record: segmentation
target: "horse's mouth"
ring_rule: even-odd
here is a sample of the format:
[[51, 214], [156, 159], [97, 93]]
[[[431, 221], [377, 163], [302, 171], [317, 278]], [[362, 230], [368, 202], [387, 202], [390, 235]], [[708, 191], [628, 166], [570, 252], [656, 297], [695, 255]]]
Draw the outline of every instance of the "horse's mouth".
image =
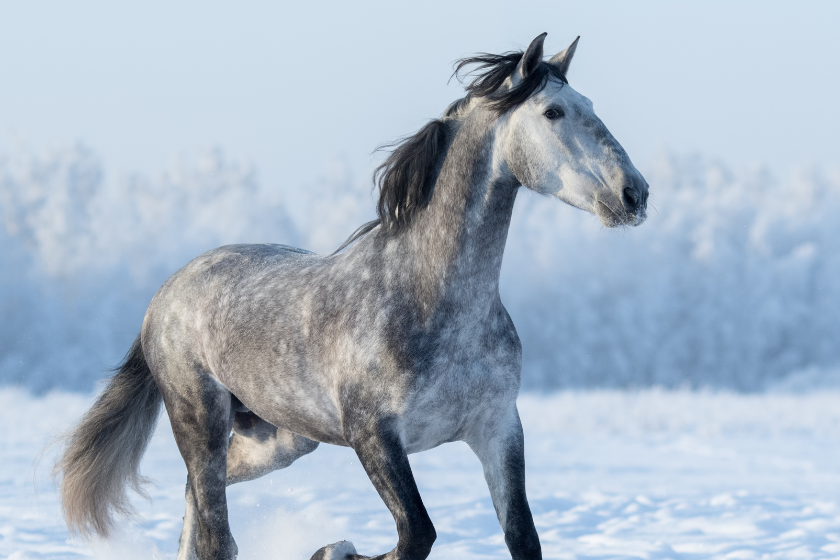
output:
[[642, 224], [646, 220], [646, 206], [639, 207], [636, 212], [631, 213], [619, 207], [608, 204], [601, 200], [596, 200], [595, 205], [595, 213], [601, 222], [606, 227], [611, 228], [623, 226], [637, 226]]

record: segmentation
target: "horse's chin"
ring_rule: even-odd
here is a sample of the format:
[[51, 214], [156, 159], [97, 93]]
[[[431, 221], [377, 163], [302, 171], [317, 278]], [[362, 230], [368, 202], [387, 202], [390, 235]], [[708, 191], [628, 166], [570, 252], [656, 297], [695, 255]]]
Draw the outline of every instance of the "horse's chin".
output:
[[635, 213], [627, 212], [623, 210], [617, 210], [600, 200], [596, 200], [594, 207], [594, 212], [604, 227], [613, 228], [625, 226], [631, 226], [633, 227], [641, 225], [647, 218], [646, 210], [642, 208]]

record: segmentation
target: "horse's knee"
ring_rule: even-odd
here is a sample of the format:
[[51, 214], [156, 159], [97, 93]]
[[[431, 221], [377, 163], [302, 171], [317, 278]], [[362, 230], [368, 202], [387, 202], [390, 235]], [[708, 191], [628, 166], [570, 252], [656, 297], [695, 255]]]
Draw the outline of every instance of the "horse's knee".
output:
[[318, 442], [277, 427], [274, 436], [261, 445], [273, 446], [273, 465], [274, 469], [279, 469], [284, 468], [292, 464], [296, 460], [302, 456], [310, 453], [318, 447]]
[[295, 437], [294, 444], [295, 449], [298, 454], [298, 458], [304, 455], [308, 454], [312, 452], [319, 446], [319, 442], [298, 435], [293, 433], [294, 439]]
[[237, 413], [234, 425], [234, 433], [229, 443], [227, 471], [228, 485], [238, 482], [254, 479], [273, 471], [287, 467], [298, 458], [313, 451], [318, 446], [317, 442], [272, 425], [251, 413]]

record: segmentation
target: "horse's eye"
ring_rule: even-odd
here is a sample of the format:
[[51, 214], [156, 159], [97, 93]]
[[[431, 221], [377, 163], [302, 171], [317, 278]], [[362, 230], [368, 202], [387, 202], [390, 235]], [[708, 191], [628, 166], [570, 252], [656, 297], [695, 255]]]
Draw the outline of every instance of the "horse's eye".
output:
[[561, 118], [563, 114], [562, 110], [551, 108], [544, 112], [544, 116], [550, 120], [555, 120]]

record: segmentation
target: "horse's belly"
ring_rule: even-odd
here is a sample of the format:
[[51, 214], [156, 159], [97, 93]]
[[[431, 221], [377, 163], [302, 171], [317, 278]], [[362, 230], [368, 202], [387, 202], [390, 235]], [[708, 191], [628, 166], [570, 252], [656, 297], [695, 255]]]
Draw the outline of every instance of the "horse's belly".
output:
[[319, 387], [311, 387], [300, 384], [292, 385], [287, 383], [276, 387], [268, 379], [259, 384], [232, 383], [230, 389], [247, 408], [269, 423], [315, 441], [344, 446], [348, 445], [343, 433], [340, 413], [328, 393]]

